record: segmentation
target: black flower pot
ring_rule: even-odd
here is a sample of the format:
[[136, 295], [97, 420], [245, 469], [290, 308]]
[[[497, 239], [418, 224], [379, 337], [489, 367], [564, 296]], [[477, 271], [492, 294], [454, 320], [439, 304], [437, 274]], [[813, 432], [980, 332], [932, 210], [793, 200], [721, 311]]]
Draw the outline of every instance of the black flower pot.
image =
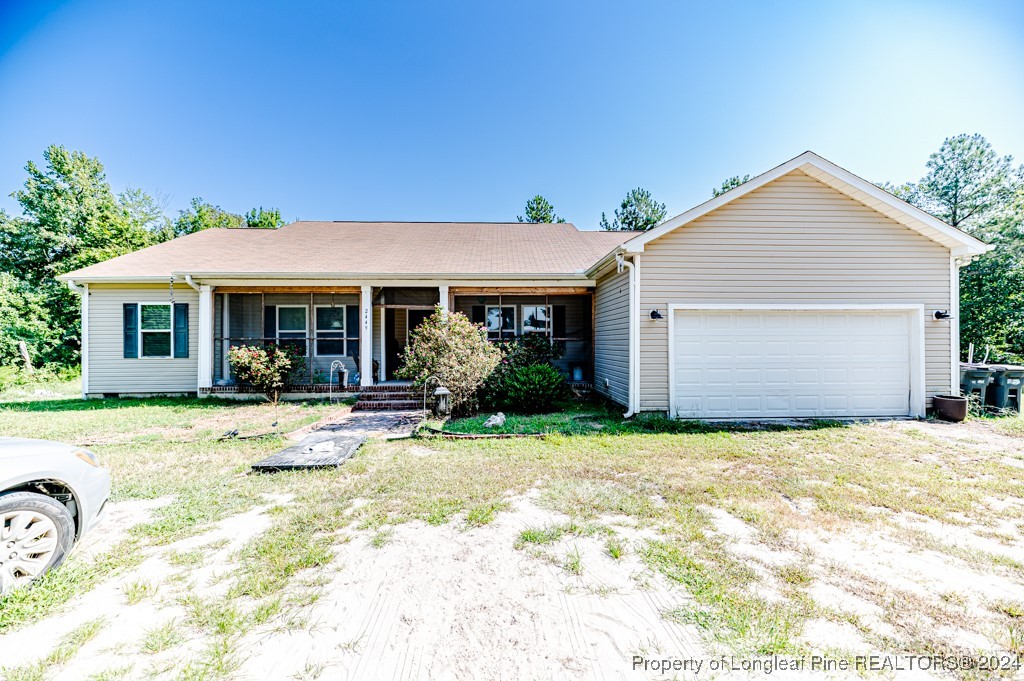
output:
[[959, 396], [942, 395], [933, 397], [933, 407], [936, 416], [942, 420], [954, 422], [961, 422], [965, 420], [968, 410], [968, 398]]

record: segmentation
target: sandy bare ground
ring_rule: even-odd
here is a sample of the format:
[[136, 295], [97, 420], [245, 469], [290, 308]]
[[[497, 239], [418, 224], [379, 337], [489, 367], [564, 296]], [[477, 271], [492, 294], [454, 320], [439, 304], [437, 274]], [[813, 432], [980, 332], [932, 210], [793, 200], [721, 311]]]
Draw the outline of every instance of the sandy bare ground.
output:
[[[246, 680], [359, 679], [694, 679], [692, 674], [667, 675], [632, 670], [632, 656], [710, 659], [721, 655], [695, 626], [680, 624], [664, 614], [691, 604], [687, 591], [647, 568], [635, 551], [645, 540], [658, 538], [658, 527], [638, 528], [629, 517], [599, 518], [627, 547], [624, 556], [614, 560], [605, 549], [606, 535], [569, 534], [552, 544], [517, 546], [522, 530], [567, 523], [570, 518], [542, 508], [536, 491], [507, 499], [507, 507], [489, 524], [468, 529], [461, 519], [437, 526], [411, 522], [377, 530], [342, 529], [330, 565], [302, 572], [287, 586], [282, 611], [230, 641], [238, 664], [226, 677]], [[756, 529], [720, 508], [703, 507], [729, 551], [761, 575], [761, 597], [782, 600], [788, 587], [778, 580], [778, 567], [799, 564], [809, 577], [803, 593], [828, 614], [806, 622], [801, 637], [810, 649], [840, 655], [874, 653], [917, 634], [969, 652], [1005, 650], [1007, 631], [991, 607], [998, 602], [1024, 603], [1024, 577], [990, 557], [1024, 561], [1024, 522], [987, 522], [984, 508], [972, 520], [954, 524], [878, 508], [878, 525], [819, 527], [812, 522], [812, 499], [787, 500], [809, 523], [787, 531], [783, 541], [767, 541]], [[63, 635], [101, 617], [105, 626], [64, 665], [49, 671], [44, 679], [178, 679], [189, 664], [201, 664], [217, 636], [189, 625], [188, 598], [212, 602], [224, 596], [234, 582], [239, 550], [256, 537], [275, 532], [274, 507], [291, 503], [289, 497], [267, 497], [265, 504], [219, 522], [201, 534], [169, 545], [147, 548], [143, 563], [74, 598], [50, 618], [0, 637], [0, 666], [17, 667], [45, 659]], [[876, 426], [913, 429], [965, 445], [965, 456], [990, 455], [1024, 461], [1024, 441], [981, 427], [909, 422]], [[106, 522], [75, 551], [78, 560], [126, 536], [131, 525], [148, 521], [151, 510], [174, 499], [112, 503]], [[146, 650], [147, 637], [164, 625], [178, 632], [173, 643], [158, 651]], [[763, 678], [763, 674], [711, 674], [706, 671], [695, 678]], [[151, 594], [133, 601], [128, 593], [141, 582], [152, 586]], [[950, 677], [917, 672], [881, 675], [901, 679]], [[199, 550], [200, 561], [185, 566], [173, 556]], [[566, 556], [578, 552], [581, 573], [566, 569]], [[986, 499], [994, 508], [1024, 499]], [[777, 670], [770, 678], [794, 678]], [[242, 609], [257, 606], [242, 598]]]
[[[491, 525], [465, 530], [454, 524], [435, 526], [412, 522], [391, 529], [385, 544], [376, 549], [370, 532], [357, 532], [337, 548], [337, 560], [322, 573], [321, 597], [314, 605], [250, 631], [237, 645], [244, 662], [234, 679], [598, 679], [649, 678], [629, 670], [633, 654], [706, 657], [696, 630], [665, 620], [662, 614], [689, 601], [686, 592], [648, 570], [632, 552], [615, 561], [596, 538], [575, 537], [545, 548], [543, 553], [513, 547], [522, 529], [569, 520], [537, 507], [529, 497], [519, 497]], [[224, 520], [210, 531], [155, 551], [137, 568], [76, 598], [60, 615], [2, 637], [3, 664], [10, 667], [29, 664], [46, 656], [59, 638], [88, 621], [105, 616], [105, 628], [59, 671], [59, 679], [87, 679], [106, 670], [130, 668], [125, 679], [173, 678], [183, 661], [198, 656], [206, 641], [193, 630], [179, 646], [155, 655], [140, 652], [147, 632], [184, 617], [180, 599], [188, 594], [213, 598], [227, 590], [232, 553], [260, 532], [273, 531], [267, 505]], [[168, 553], [212, 546], [203, 566], [183, 574], [166, 560]], [[129, 606], [125, 586], [141, 580], [158, 585], [156, 595]], [[571, 575], [561, 565], [565, 552], [579, 549], [583, 574]], [[106, 531], [119, 532], [122, 509], [114, 505]], [[626, 543], [640, 538], [634, 528], [617, 526]]]

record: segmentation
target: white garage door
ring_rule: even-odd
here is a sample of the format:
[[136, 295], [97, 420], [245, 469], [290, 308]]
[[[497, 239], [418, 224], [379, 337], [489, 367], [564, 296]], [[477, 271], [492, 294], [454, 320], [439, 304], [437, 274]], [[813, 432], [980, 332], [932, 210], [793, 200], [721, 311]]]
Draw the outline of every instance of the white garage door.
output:
[[678, 416], [693, 418], [870, 416], [906, 416], [910, 411], [910, 382], [911, 314], [903, 310], [814, 311], [804, 310], [676, 310], [674, 322], [675, 408]]

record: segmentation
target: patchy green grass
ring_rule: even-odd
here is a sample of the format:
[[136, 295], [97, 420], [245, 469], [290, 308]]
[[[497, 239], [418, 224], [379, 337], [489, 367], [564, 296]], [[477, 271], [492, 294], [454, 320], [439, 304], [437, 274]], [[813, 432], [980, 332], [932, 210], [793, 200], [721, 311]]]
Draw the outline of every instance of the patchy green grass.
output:
[[583, 572], [582, 554], [577, 546], [573, 546], [565, 555], [562, 564], [563, 569], [568, 573], [575, 576], [581, 576]]
[[52, 398], [0, 403], [0, 435], [43, 438], [90, 446], [110, 472], [113, 483], [112, 500], [145, 499], [174, 495], [174, 502], [155, 510], [150, 521], [131, 528], [130, 537], [90, 560], [81, 559], [73, 552], [65, 565], [36, 582], [32, 589], [18, 591], [0, 598], [0, 633], [51, 614], [74, 596], [138, 564], [146, 546], [162, 545], [196, 534], [214, 522], [266, 502], [262, 493], [288, 493], [307, 488], [299, 476], [244, 476], [251, 463], [281, 449], [286, 442], [279, 436], [246, 440], [218, 441], [220, 434], [238, 428], [242, 434], [272, 432], [275, 420], [281, 433], [305, 426], [338, 408], [321, 402], [282, 403], [279, 407], [261, 403], [240, 403], [227, 400], [184, 398], [86, 400]]
[[142, 579], [137, 579], [124, 584], [122, 589], [125, 596], [126, 603], [129, 605], [134, 605], [156, 594], [158, 585], [150, 581]]
[[[602, 404], [573, 402], [565, 404], [563, 410], [554, 413], [534, 415], [505, 414], [506, 420], [502, 426], [487, 428], [483, 424], [493, 413], [484, 413], [474, 417], [455, 419], [443, 423], [433, 422], [426, 424], [451, 433], [476, 434], [552, 434], [582, 436], [640, 434], [662, 434], [740, 432], [752, 430], [792, 430], [794, 426], [767, 423], [759, 424], [755, 427], [748, 424], [711, 423], [671, 419], [659, 414], [640, 414], [630, 420], [622, 419], [619, 409]], [[840, 426], [836, 422], [809, 420], [799, 427], [805, 429]]]
[[621, 559], [625, 553], [625, 546], [619, 538], [614, 536], [607, 539], [605, 545], [605, 550], [610, 557], [616, 560]]
[[133, 669], [133, 665], [124, 665], [105, 669], [89, 676], [88, 681], [120, 681], [127, 678], [131, 673]]
[[540, 545], [554, 543], [560, 540], [564, 534], [564, 529], [562, 526], [554, 525], [545, 527], [529, 527], [521, 531], [517, 541], [517, 548], [521, 548], [528, 544]]
[[0, 667], [0, 671], [7, 681], [41, 681], [52, 677], [54, 671], [64, 665], [76, 655], [81, 647], [96, 637], [106, 622], [102, 618], [85, 623], [74, 629], [60, 639], [56, 647], [44, 658], [33, 664], [14, 668]]
[[[894, 514], [916, 514], [961, 527], [971, 519], [1022, 524], [1024, 514], [1012, 503], [995, 510], [988, 501], [1024, 497], [1024, 484], [1017, 470], [994, 455], [965, 454], [965, 445], [909, 427], [815, 422], [799, 428], [722, 426], [645, 416], [628, 421], [597, 405], [575, 405], [566, 413], [510, 418], [499, 432], [546, 433], [544, 439], [450, 440], [429, 437], [389, 442], [370, 441], [342, 469], [247, 476], [248, 465], [286, 444], [277, 434], [258, 439], [217, 441], [219, 434], [235, 428], [249, 434], [298, 428], [337, 408], [318, 403], [271, 405], [183, 399], [82, 401], [50, 399], [0, 404], [0, 432], [90, 444], [113, 473], [116, 499], [144, 499], [173, 495], [176, 500], [130, 531], [129, 539], [93, 560], [72, 560], [32, 589], [0, 599], [0, 632], [53, 613], [71, 598], [138, 562], [143, 554], [202, 531], [214, 522], [260, 505], [270, 505], [273, 527], [234, 553], [222, 597], [186, 599], [184, 627], [203, 634], [207, 643], [197, 658], [174, 671], [182, 678], [228, 678], [240, 665], [239, 636], [257, 626], [290, 620], [290, 609], [316, 602], [336, 545], [363, 530], [374, 548], [387, 545], [394, 525], [417, 520], [435, 525], [458, 521], [468, 528], [484, 528], [508, 508], [510, 498], [538, 488], [537, 504], [569, 516], [568, 523], [523, 529], [515, 545], [546, 553], [571, 576], [585, 572], [579, 547], [543, 548], [571, 537], [597, 537], [612, 560], [624, 557], [627, 547], [608, 530], [609, 516], [625, 517], [658, 541], [632, 542], [628, 548], [652, 570], [684, 586], [694, 597], [694, 605], [668, 613], [672, 618], [697, 626], [714, 646], [738, 653], [798, 652], [802, 624], [819, 615], [805, 592], [817, 576], [799, 560], [759, 574], [729, 551], [729, 539], [717, 532], [709, 508], [725, 510], [749, 526], [760, 543], [784, 547], [790, 529], [876, 528]], [[992, 614], [1004, 618], [1007, 646], [1021, 645], [1019, 603], [994, 604]], [[1024, 565], [996, 554], [973, 565], [1018, 576]], [[891, 649], [930, 641], [899, 627], [895, 639], [878, 643]], [[185, 569], [201, 564], [203, 551], [169, 553], [168, 559]], [[452, 432], [482, 432], [484, 416], [447, 423]], [[991, 424], [996, 431], [1015, 428], [1019, 422], [1004, 418]], [[289, 502], [268, 501], [267, 494], [292, 496]], [[140, 585], [129, 590], [145, 599], [146, 588]], [[766, 581], [778, 592], [766, 598]]]
[[177, 646], [184, 642], [186, 638], [177, 619], [172, 619], [154, 628], [146, 630], [141, 645], [141, 651], [146, 654], [153, 655]]
[[1024, 437], [1024, 416], [1017, 414], [1007, 416], [994, 418], [996, 430], [1005, 434], [1017, 437]]

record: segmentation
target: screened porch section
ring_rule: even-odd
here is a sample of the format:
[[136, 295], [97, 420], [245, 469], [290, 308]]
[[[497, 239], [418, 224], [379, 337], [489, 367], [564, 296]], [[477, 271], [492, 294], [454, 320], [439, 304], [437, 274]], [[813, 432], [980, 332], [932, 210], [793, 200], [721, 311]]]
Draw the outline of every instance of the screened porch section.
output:
[[214, 293], [214, 312], [213, 383], [215, 387], [235, 386], [235, 379], [229, 360], [229, 348], [243, 345], [263, 347], [270, 344], [294, 349], [305, 364], [291, 376], [291, 384], [304, 386], [359, 385], [360, 330], [359, 319], [360, 302], [358, 293], [293, 293], [257, 292], [253, 293]]
[[550, 295], [544, 294], [494, 293], [468, 294], [456, 292], [452, 309], [466, 315], [471, 321], [486, 326], [491, 341], [509, 340], [528, 334], [543, 334], [562, 349], [564, 355], [554, 363], [572, 383], [591, 383], [593, 379], [593, 299], [592, 293]]

